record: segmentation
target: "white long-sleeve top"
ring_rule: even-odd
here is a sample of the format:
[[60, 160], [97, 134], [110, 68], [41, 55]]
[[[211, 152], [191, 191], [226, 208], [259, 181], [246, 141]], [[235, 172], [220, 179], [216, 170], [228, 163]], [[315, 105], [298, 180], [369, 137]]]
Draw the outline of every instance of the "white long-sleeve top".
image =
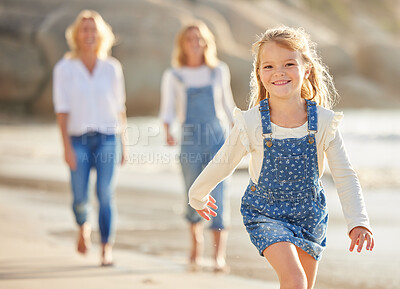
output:
[[[173, 73], [173, 69], [168, 69], [163, 73], [161, 88], [161, 95], [160, 118], [165, 123], [171, 124], [176, 116], [180, 123], [182, 123], [186, 120], [186, 104], [187, 102], [186, 87], [200, 87], [212, 84], [211, 77], [211, 69], [205, 65], [193, 68], [185, 66], [174, 70], [183, 78], [183, 84]], [[233, 117], [232, 112], [235, 106], [230, 85], [230, 74], [228, 66], [223, 62], [219, 62], [218, 66], [215, 69], [214, 82], [213, 80], [214, 101], [215, 109], [217, 118], [223, 122], [227, 120], [231, 123], [233, 123]]]
[[124, 78], [121, 65], [117, 59], [110, 57], [106, 59], [98, 59], [91, 75], [80, 59], [76, 58], [62, 58], [55, 66], [53, 72], [53, 100], [56, 113], [68, 113], [68, 122], [67, 126], [68, 134], [74, 136], [78, 136], [91, 131], [95, 131], [106, 134], [114, 134], [120, 132], [120, 114], [125, 111], [125, 89]]
[[[232, 174], [235, 169], [245, 155], [250, 154], [249, 167], [250, 177], [254, 183], [258, 183], [258, 179], [261, 171], [264, 151], [262, 132], [261, 117], [258, 105], [247, 111], [243, 112], [237, 108], [234, 110], [235, 124], [226, 141], [214, 158], [206, 167], [193, 184], [189, 191], [189, 202], [192, 207], [198, 210], [205, 209], [209, 194], [217, 184]], [[317, 106], [318, 120], [318, 130], [316, 137], [319, 176], [322, 177], [324, 171], [325, 157], [327, 159], [338, 193], [349, 232], [355, 227], [360, 226], [364, 227], [372, 232], [364, 202], [361, 188], [358, 178], [349, 161], [338, 126], [343, 117], [343, 114]], [[272, 123], [272, 137], [277, 139], [292, 138], [300, 138], [308, 134], [308, 122], [297, 128], [283, 128]]]

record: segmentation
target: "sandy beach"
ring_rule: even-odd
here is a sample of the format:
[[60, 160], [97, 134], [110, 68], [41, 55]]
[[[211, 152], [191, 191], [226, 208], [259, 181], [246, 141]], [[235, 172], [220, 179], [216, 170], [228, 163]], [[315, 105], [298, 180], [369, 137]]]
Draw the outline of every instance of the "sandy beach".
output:
[[[229, 180], [232, 222], [228, 244], [228, 261], [231, 267], [231, 274], [223, 276], [212, 274], [211, 247], [206, 246], [204, 271], [196, 274], [186, 272], [185, 267], [189, 243], [187, 225], [182, 217], [183, 207], [183, 184], [176, 158], [177, 149], [164, 146], [158, 122], [155, 118], [131, 118], [129, 122], [130, 162], [120, 169], [117, 193], [118, 223], [115, 244], [117, 266], [109, 270], [97, 267], [99, 248], [94, 246], [88, 257], [84, 258], [74, 253], [76, 232], [70, 207], [71, 199], [68, 182], [68, 171], [63, 162], [59, 132], [54, 123], [16, 121], [0, 126], [0, 227], [5, 234], [0, 239], [0, 288], [39, 288], [42, 282], [47, 282], [45, 288], [64, 283], [68, 289], [81, 279], [89, 280], [90, 288], [102, 284], [121, 284], [120, 288], [170, 288], [201, 288], [208, 279], [213, 285], [208, 288], [244, 288], [278, 288], [273, 270], [253, 247], [243, 226], [239, 210], [240, 198], [249, 179], [244, 162]], [[327, 192], [330, 217], [328, 232], [328, 244], [319, 268], [316, 289], [351, 288], [399, 288], [400, 252], [391, 242], [400, 236], [400, 215], [397, 208], [400, 201], [398, 176], [400, 165], [397, 149], [400, 144], [400, 132], [390, 128], [377, 129], [375, 135], [367, 112], [348, 112], [342, 126], [342, 130], [352, 163], [359, 174], [364, 188], [365, 200], [376, 240], [376, 249], [372, 252], [350, 253], [346, 227], [338, 198], [328, 171], [323, 180]], [[96, 229], [96, 199], [92, 198], [94, 209], [90, 220]], [[382, 123], [399, 114], [394, 111], [391, 115], [383, 112], [380, 119]], [[96, 232], [93, 236], [94, 244], [99, 244]], [[206, 244], [210, 244], [210, 234], [206, 234]], [[188, 285], [195, 282], [199, 287]]]

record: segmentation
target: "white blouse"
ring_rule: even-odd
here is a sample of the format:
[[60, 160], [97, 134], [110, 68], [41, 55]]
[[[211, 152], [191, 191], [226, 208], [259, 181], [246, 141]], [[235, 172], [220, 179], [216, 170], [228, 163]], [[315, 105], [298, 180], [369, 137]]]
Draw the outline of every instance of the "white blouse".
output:
[[53, 100], [56, 113], [68, 113], [68, 123], [67, 127], [69, 135], [78, 136], [90, 131], [94, 131], [106, 134], [114, 134], [120, 132], [120, 114], [125, 111], [125, 91], [124, 78], [121, 65], [117, 59], [110, 57], [104, 60], [98, 59], [91, 75], [80, 59], [62, 58], [55, 66], [53, 72]]
[[[186, 116], [186, 104], [187, 100], [186, 89], [188, 87], [200, 87], [212, 84], [211, 75], [211, 70], [207, 65], [203, 65], [195, 68], [187, 67], [176, 68], [176, 72], [183, 78], [183, 84], [173, 73], [173, 69], [169, 69], [165, 71], [162, 78], [161, 91], [161, 97], [160, 118], [165, 123], [171, 124], [177, 115], [177, 117], [180, 123], [184, 123]], [[224, 122], [228, 120], [229, 124], [234, 122], [232, 112], [235, 106], [230, 85], [230, 74], [228, 66], [224, 62], [220, 62], [215, 69], [215, 73], [213, 85], [214, 95], [214, 101], [217, 118]]]
[[[262, 134], [261, 117], [259, 110], [259, 105], [245, 112], [236, 108], [234, 112], [235, 124], [224, 145], [195, 181], [189, 191], [189, 202], [192, 207], [198, 210], [205, 209], [209, 194], [217, 184], [232, 174], [235, 169], [245, 155], [250, 154], [249, 167], [250, 177], [254, 183], [258, 183], [258, 179], [261, 171], [264, 151]], [[355, 227], [362, 226], [371, 231], [369, 221], [364, 202], [361, 188], [358, 178], [349, 161], [338, 126], [344, 114], [331, 111], [318, 106], [317, 110], [318, 116], [318, 131], [316, 136], [319, 176], [323, 177], [325, 158], [327, 159], [339, 196], [349, 232]], [[292, 138], [300, 138], [308, 134], [308, 122], [297, 128], [283, 128], [272, 123], [272, 137], [277, 139]]]

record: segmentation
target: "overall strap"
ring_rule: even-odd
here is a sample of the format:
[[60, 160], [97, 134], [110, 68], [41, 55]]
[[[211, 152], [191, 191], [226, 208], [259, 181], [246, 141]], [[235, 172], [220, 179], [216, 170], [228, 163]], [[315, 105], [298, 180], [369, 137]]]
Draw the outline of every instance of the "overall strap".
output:
[[177, 79], [181, 84], [185, 85], [184, 82], [184, 80], [182, 76], [178, 73], [176, 69], [172, 69], [171, 71], [172, 73]]
[[272, 132], [270, 117], [270, 112], [269, 108], [268, 99], [267, 98], [260, 101], [260, 104], [259, 109], [261, 116], [261, 120], [263, 132], [263, 135], [270, 135], [271, 138]]
[[[173, 74], [182, 85], [185, 85], [183, 77], [180, 75], [176, 69], [171, 69], [172, 74]], [[210, 74], [211, 84], [213, 85], [215, 81], [216, 75], [216, 70], [215, 68], [211, 68], [210, 70]]]
[[314, 134], [318, 131], [318, 124], [317, 107], [315, 102], [310, 100], [307, 100], [306, 98], [307, 108], [307, 114], [308, 126], [308, 130], [311, 134], [312, 131]]
[[210, 73], [211, 84], [214, 84], [216, 76], [216, 69], [214, 68], [209, 69], [211, 70]]

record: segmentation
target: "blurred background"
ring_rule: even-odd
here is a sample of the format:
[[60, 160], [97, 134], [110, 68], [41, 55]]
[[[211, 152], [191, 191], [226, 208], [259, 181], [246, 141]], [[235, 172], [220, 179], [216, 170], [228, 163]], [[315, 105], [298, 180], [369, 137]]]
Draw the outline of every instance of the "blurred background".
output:
[[[125, 76], [127, 97], [129, 161], [120, 171], [118, 185], [118, 225], [115, 248], [123, 251], [125, 257], [130, 252], [152, 256], [173, 265], [164, 270], [169, 274], [184, 266], [189, 245], [186, 224], [182, 217], [184, 188], [177, 156], [179, 148], [166, 146], [158, 115], [162, 72], [169, 67], [175, 35], [181, 26], [198, 17], [207, 23], [216, 36], [219, 57], [230, 66], [233, 94], [237, 105], [244, 110], [248, 105], [249, 79], [252, 66], [251, 45], [264, 30], [279, 24], [304, 27], [318, 45], [321, 55], [330, 70], [342, 99], [334, 110], [345, 111], [341, 129], [351, 161], [360, 178], [376, 241], [374, 253], [348, 254], [349, 241], [339, 201], [328, 168], [324, 177], [331, 217], [328, 232], [328, 246], [320, 265], [316, 289], [371, 288], [399, 289], [400, 251], [395, 247], [400, 234], [400, 216], [398, 212], [400, 181], [400, 0], [112, 0], [0, 0], [0, 214], [0, 231], [7, 228], [1, 220], [13, 224], [12, 212], [7, 214], [6, 206], [21, 214], [18, 225], [34, 227], [43, 245], [35, 251], [42, 252], [41, 258], [26, 259], [31, 255], [21, 256], [22, 246], [8, 247], [13, 244], [26, 244], [33, 238], [22, 233], [0, 237], [0, 288], [34, 288], [35, 280], [65, 277], [63, 269], [51, 271], [61, 260], [42, 257], [63, 242], [73, 255], [76, 230], [70, 210], [69, 173], [63, 159], [61, 138], [55, 123], [52, 100], [52, 68], [68, 49], [64, 35], [65, 30], [83, 8], [97, 10], [111, 26], [119, 40], [112, 53], [122, 64]], [[240, 200], [248, 181], [245, 160], [229, 180], [233, 221], [228, 244], [228, 262], [231, 266], [231, 274], [253, 279], [277, 281], [273, 270], [251, 245], [242, 223], [239, 211]], [[26, 287], [14, 287], [16, 279], [31, 283]], [[161, 284], [155, 274], [150, 284]], [[97, 226], [96, 215], [92, 215], [93, 227]], [[18, 238], [25, 238], [27, 243], [17, 243]], [[210, 255], [213, 248], [207, 248], [206, 254]]]
[[52, 68], [68, 49], [64, 35], [65, 29], [74, 19], [80, 10], [87, 8], [97, 10], [112, 27], [118, 38], [118, 43], [113, 49], [113, 55], [122, 63], [126, 81], [128, 116], [156, 115], [159, 107], [159, 91], [162, 72], [168, 67], [175, 35], [181, 26], [195, 18], [203, 19], [215, 33], [220, 58], [230, 66], [232, 77], [232, 88], [237, 105], [241, 108], [246, 108], [249, 88], [249, 75], [251, 68], [251, 45], [266, 28], [280, 24], [304, 27], [318, 44], [323, 59], [329, 67], [342, 98], [339, 107], [370, 108], [388, 108], [399, 107], [400, 101], [398, 94], [400, 87], [400, 0], [283, 0], [279, 1], [269, 0], [114, 0], [72, 0], [68, 1], [54, 0], [0, 0], [0, 103], [1, 111], [47, 116], [53, 116], [51, 91], [52, 83]]

